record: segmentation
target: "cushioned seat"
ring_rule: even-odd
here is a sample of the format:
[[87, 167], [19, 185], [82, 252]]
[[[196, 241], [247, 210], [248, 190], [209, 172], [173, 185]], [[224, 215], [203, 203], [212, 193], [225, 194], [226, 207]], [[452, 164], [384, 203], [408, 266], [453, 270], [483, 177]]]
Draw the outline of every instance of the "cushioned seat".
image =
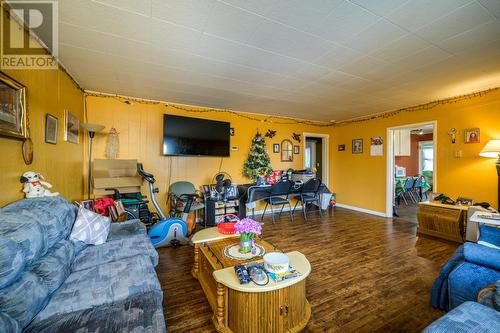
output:
[[422, 333], [465, 333], [469, 332], [474, 333], [489, 333], [500, 332], [500, 313], [495, 310], [475, 302], [465, 302], [428, 326]]
[[130, 257], [141, 256], [149, 257], [152, 265], [155, 266], [158, 264], [159, 258], [158, 254], [148, 236], [139, 234], [131, 237], [109, 241], [101, 245], [95, 246], [88, 246], [78, 254], [73, 262], [71, 269], [73, 272], [78, 271], [106, 263], [115, 261]]
[[318, 200], [317, 196], [314, 194], [302, 194], [302, 201], [303, 203], [307, 203], [314, 202]]
[[45, 308], [34, 318], [32, 324], [45, 320], [53, 316], [91, 308], [97, 306], [122, 301], [149, 291], [156, 290], [161, 292], [161, 288], [154, 269], [149, 258], [145, 256], [138, 256], [136, 257], [128, 258], [72, 273], [65, 281], [59, 289], [55, 292]]
[[79, 332], [91, 333], [114, 332], [166, 332], [162, 306], [162, 302], [163, 296], [162, 292], [154, 290], [145, 293], [132, 298], [104, 305], [77, 311], [67, 314], [53, 316], [48, 319], [34, 322], [24, 329], [24, 333], [56, 333]]
[[271, 197], [267, 199], [266, 198], [266, 203], [267, 202], [273, 205], [280, 205], [289, 204], [289, 200], [287, 198], [283, 197]]

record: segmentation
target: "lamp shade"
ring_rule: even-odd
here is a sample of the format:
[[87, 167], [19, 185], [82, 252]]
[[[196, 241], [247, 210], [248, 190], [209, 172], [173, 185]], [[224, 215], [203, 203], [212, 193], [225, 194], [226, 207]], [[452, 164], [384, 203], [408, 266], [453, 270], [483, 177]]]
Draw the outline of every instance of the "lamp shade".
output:
[[500, 154], [500, 140], [490, 140], [482, 150], [479, 155], [483, 157], [492, 158], [498, 158]]
[[80, 125], [81, 127], [89, 132], [93, 132], [96, 133], [101, 131], [106, 127], [104, 126], [99, 124], [87, 123], [81, 123]]

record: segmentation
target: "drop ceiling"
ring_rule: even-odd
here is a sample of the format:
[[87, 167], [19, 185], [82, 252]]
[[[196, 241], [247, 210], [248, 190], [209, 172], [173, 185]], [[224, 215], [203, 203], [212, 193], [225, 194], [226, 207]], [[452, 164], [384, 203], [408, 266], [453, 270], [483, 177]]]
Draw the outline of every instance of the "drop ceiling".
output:
[[496, 0], [244, 0], [95, 0], [59, 0], [59, 55], [62, 62], [83, 88], [89, 90], [179, 103], [326, 121], [343, 120], [396, 109], [492, 87], [500, 86], [500, 1]]

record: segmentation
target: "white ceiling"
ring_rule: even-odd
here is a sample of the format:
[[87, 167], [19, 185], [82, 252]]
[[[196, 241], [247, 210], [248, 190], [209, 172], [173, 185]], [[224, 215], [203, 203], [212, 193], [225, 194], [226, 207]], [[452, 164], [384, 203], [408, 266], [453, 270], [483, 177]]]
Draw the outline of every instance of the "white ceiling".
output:
[[395, 109], [500, 85], [500, 0], [207, 0], [65, 0], [59, 2], [59, 58], [84, 89], [180, 103], [319, 120], [342, 120]]

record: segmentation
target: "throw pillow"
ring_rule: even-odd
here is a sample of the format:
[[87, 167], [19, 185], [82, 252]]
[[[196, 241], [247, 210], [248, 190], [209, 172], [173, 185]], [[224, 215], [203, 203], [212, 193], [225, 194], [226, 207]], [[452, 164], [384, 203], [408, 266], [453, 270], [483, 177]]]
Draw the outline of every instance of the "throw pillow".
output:
[[76, 240], [81, 241], [87, 244], [98, 245], [105, 243], [109, 233], [111, 220], [108, 217], [102, 216], [96, 213], [81, 207], [78, 209], [78, 215], [73, 227], [70, 237], [71, 240], [76, 241]]
[[500, 228], [498, 228], [486, 225], [481, 225], [480, 228], [480, 234], [478, 242], [478, 244], [485, 246], [491, 247], [496, 249], [500, 249]]

